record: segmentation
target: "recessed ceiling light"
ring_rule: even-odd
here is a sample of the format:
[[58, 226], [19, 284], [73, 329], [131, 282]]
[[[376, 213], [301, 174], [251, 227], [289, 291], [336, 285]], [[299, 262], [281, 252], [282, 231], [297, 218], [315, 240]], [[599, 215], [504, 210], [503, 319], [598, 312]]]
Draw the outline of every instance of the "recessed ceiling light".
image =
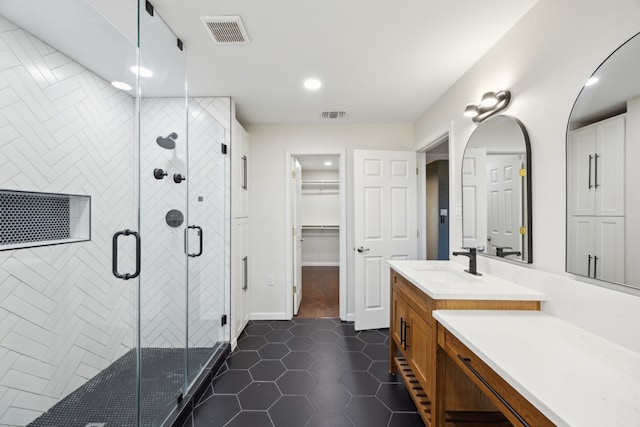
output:
[[309, 79], [304, 82], [304, 84], [305, 88], [309, 90], [315, 90], [319, 89], [322, 85], [321, 81], [317, 79]]
[[142, 77], [149, 77], [153, 76], [153, 72], [150, 70], [146, 68], [141, 66], [141, 67], [132, 66], [130, 69], [134, 74], [138, 74]]
[[326, 166], [331, 166], [332, 164], [332, 162], [330, 161], [325, 161], [324, 164]]
[[599, 80], [599, 78], [597, 77], [590, 77], [585, 84], [585, 86], [590, 86], [598, 82]]
[[118, 89], [128, 91], [132, 89], [132, 87], [124, 82], [114, 81], [110, 84], [114, 87]]

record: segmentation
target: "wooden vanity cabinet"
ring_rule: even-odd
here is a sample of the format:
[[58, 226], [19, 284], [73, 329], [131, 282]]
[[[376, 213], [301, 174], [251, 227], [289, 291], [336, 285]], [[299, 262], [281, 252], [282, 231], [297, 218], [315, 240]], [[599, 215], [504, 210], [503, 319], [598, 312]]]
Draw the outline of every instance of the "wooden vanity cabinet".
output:
[[[512, 426], [517, 427], [535, 426], [540, 427], [554, 427], [553, 423], [524, 397], [511, 386], [499, 375], [442, 325], [437, 326], [438, 343], [443, 352], [439, 354], [439, 363], [445, 362], [447, 371], [455, 371], [467, 376], [493, 405], [499, 410]], [[447, 401], [451, 395], [447, 393], [442, 404], [442, 409], [449, 406]]]
[[[458, 375], [456, 371], [437, 366], [437, 323], [431, 314], [433, 310], [441, 309], [540, 310], [540, 301], [433, 299], [411, 283], [395, 270], [391, 269], [391, 304], [389, 340], [390, 362], [390, 372], [401, 376], [423, 420], [428, 427], [445, 425], [445, 411], [478, 411], [497, 412], [495, 406], [480, 393], [476, 386], [463, 374]], [[442, 407], [446, 389], [456, 389], [455, 396], [447, 396], [447, 408]], [[439, 368], [442, 375], [436, 374]]]

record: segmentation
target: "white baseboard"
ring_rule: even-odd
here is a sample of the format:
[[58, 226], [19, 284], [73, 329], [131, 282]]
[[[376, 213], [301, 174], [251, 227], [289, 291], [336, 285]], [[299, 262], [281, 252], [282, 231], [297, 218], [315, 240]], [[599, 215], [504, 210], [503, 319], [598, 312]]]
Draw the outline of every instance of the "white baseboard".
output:
[[287, 314], [283, 312], [279, 313], [267, 312], [269, 313], [251, 313], [249, 317], [250, 317], [250, 320], [291, 320], [291, 316], [287, 316]]
[[355, 321], [355, 313], [348, 313], [347, 316], [347, 321]]
[[339, 267], [340, 265], [339, 261], [333, 262], [327, 261], [325, 262], [303, 262], [302, 265], [303, 267], [308, 266], [316, 266], [321, 267], [325, 266], [329, 267], [335, 267], [333, 266]]

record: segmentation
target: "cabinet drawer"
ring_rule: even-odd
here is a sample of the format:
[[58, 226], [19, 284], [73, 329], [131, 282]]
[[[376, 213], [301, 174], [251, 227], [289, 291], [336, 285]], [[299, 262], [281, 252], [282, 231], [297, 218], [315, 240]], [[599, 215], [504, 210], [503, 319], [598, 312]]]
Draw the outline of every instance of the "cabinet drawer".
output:
[[437, 328], [438, 340], [438, 346], [444, 350], [449, 357], [460, 369], [492, 402], [514, 426], [555, 426], [552, 422], [547, 418], [525, 398], [514, 389], [501, 377], [480, 359], [442, 325], [438, 324]]
[[393, 273], [393, 288], [394, 292], [398, 292], [416, 312], [430, 322], [432, 321], [431, 312], [433, 309], [433, 300], [427, 295], [419, 290], [402, 276], [394, 272]]

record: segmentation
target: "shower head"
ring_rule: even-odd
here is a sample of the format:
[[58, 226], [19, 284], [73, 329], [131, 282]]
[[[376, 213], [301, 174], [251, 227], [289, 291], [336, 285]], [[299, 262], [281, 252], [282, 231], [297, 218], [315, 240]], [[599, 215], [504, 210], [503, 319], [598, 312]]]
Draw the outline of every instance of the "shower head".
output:
[[176, 133], [172, 132], [166, 137], [159, 136], [156, 140], [157, 144], [166, 149], [174, 149], [175, 147], [175, 141], [178, 137]]

